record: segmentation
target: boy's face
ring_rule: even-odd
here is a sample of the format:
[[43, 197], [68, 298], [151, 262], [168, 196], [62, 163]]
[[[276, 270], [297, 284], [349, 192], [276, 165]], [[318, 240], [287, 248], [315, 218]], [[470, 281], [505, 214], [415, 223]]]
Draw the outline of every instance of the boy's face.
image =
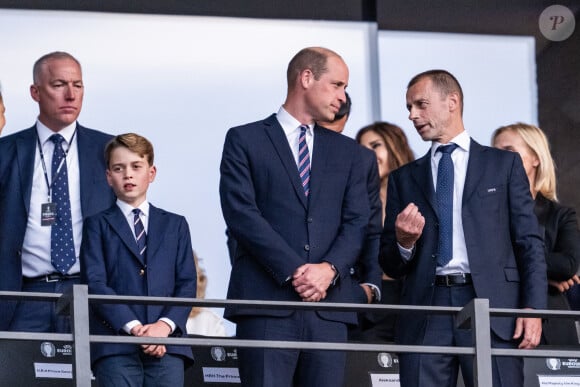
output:
[[111, 152], [109, 164], [107, 171], [107, 181], [119, 199], [135, 207], [139, 206], [146, 198], [146, 195], [149, 184], [154, 181], [156, 170], [155, 166], [150, 166], [145, 157], [141, 157], [136, 153], [124, 147], [118, 147]]

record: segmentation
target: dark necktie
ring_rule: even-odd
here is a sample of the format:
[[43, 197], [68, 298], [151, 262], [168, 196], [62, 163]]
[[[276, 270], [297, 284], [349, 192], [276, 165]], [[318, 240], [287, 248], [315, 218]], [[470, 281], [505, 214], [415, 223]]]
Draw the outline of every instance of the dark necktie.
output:
[[140, 215], [141, 210], [137, 208], [133, 209], [134, 217], [134, 227], [136, 242], [141, 256], [143, 257], [146, 249], [146, 240], [147, 236], [145, 232], [144, 226], [141, 220]]
[[73, 235], [68, 182], [68, 175], [66, 161], [66, 154], [62, 148], [63, 136], [59, 134], [54, 134], [49, 138], [54, 144], [54, 149], [51, 168], [52, 178], [52, 200], [56, 206], [56, 217], [51, 229], [51, 262], [57, 271], [63, 274], [67, 273], [76, 260]]
[[307, 125], [300, 126], [299, 147], [298, 159], [299, 161], [298, 165], [298, 169], [300, 176], [305, 195], [307, 197], [309, 196], [310, 188], [310, 160], [309, 151], [306, 140], [306, 133], [308, 129]]
[[442, 153], [438, 168], [436, 194], [439, 218], [439, 233], [438, 250], [437, 265], [442, 267], [449, 263], [453, 255], [453, 199], [454, 177], [454, 168], [451, 153], [458, 147], [457, 143], [444, 146], [439, 146], [436, 151]]

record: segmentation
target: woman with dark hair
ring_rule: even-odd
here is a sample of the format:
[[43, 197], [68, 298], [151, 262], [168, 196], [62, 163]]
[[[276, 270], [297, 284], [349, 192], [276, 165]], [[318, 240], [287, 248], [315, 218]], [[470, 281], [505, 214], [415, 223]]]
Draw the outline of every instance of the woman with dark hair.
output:
[[[380, 194], [382, 205], [384, 223], [387, 195], [387, 185], [390, 172], [415, 159], [414, 155], [409, 146], [406, 136], [401, 128], [388, 122], [377, 122], [360, 129], [356, 136], [356, 142], [374, 151], [377, 159], [380, 181]], [[396, 315], [374, 312], [359, 314], [359, 329], [352, 338], [370, 342], [393, 342], [394, 328]], [[392, 279], [383, 273], [381, 291], [381, 304], [399, 304], [401, 281]]]

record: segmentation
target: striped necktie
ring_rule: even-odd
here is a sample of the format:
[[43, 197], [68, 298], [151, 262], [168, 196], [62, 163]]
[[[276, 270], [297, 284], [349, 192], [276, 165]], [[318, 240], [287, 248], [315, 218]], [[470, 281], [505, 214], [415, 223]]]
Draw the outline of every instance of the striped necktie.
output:
[[141, 210], [137, 208], [133, 209], [134, 217], [134, 227], [136, 242], [141, 256], [144, 256], [146, 248], [146, 242], [147, 236], [145, 232], [144, 226], [140, 217]]
[[310, 192], [310, 158], [308, 146], [306, 140], [306, 134], [309, 127], [305, 125], [301, 125], [300, 128], [299, 144], [298, 163], [298, 169], [304, 191], [306, 197], [308, 197]]

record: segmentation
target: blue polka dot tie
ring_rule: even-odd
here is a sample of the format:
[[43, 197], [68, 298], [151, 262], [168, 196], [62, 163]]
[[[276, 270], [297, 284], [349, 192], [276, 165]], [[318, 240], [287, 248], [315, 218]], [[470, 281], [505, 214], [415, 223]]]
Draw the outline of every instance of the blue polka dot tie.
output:
[[59, 134], [54, 134], [49, 138], [54, 144], [54, 150], [52, 158], [51, 170], [53, 183], [51, 193], [52, 197], [52, 201], [56, 206], [56, 217], [51, 229], [51, 262], [55, 269], [62, 274], [66, 274], [69, 270], [76, 260], [73, 235], [68, 182], [68, 175], [66, 161], [66, 155], [62, 145], [64, 138]]
[[139, 252], [142, 257], [144, 256], [146, 248], [146, 238], [147, 236], [145, 232], [144, 226], [140, 217], [141, 209], [135, 208], [137, 209], [133, 209], [134, 217], [134, 226], [135, 236]]
[[453, 199], [454, 177], [454, 168], [451, 153], [458, 147], [457, 143], [444, 146], [439, 146], [436, 151], [442, 153], [438, 168], [436, 194], [439, 219], [439, 235], [438, 246], [437, 265], [442, 267], [449, 263], [453, 255]]
[[309, 151], [306, 140], [306, 133], [308, 129], [307, 125], [300, 126], [299, 146], [298, 161], [299, 159], [298, 168], [301, 180], [305, 195], [307, 197], [309, 196], [310, 188], [310, 160]]

